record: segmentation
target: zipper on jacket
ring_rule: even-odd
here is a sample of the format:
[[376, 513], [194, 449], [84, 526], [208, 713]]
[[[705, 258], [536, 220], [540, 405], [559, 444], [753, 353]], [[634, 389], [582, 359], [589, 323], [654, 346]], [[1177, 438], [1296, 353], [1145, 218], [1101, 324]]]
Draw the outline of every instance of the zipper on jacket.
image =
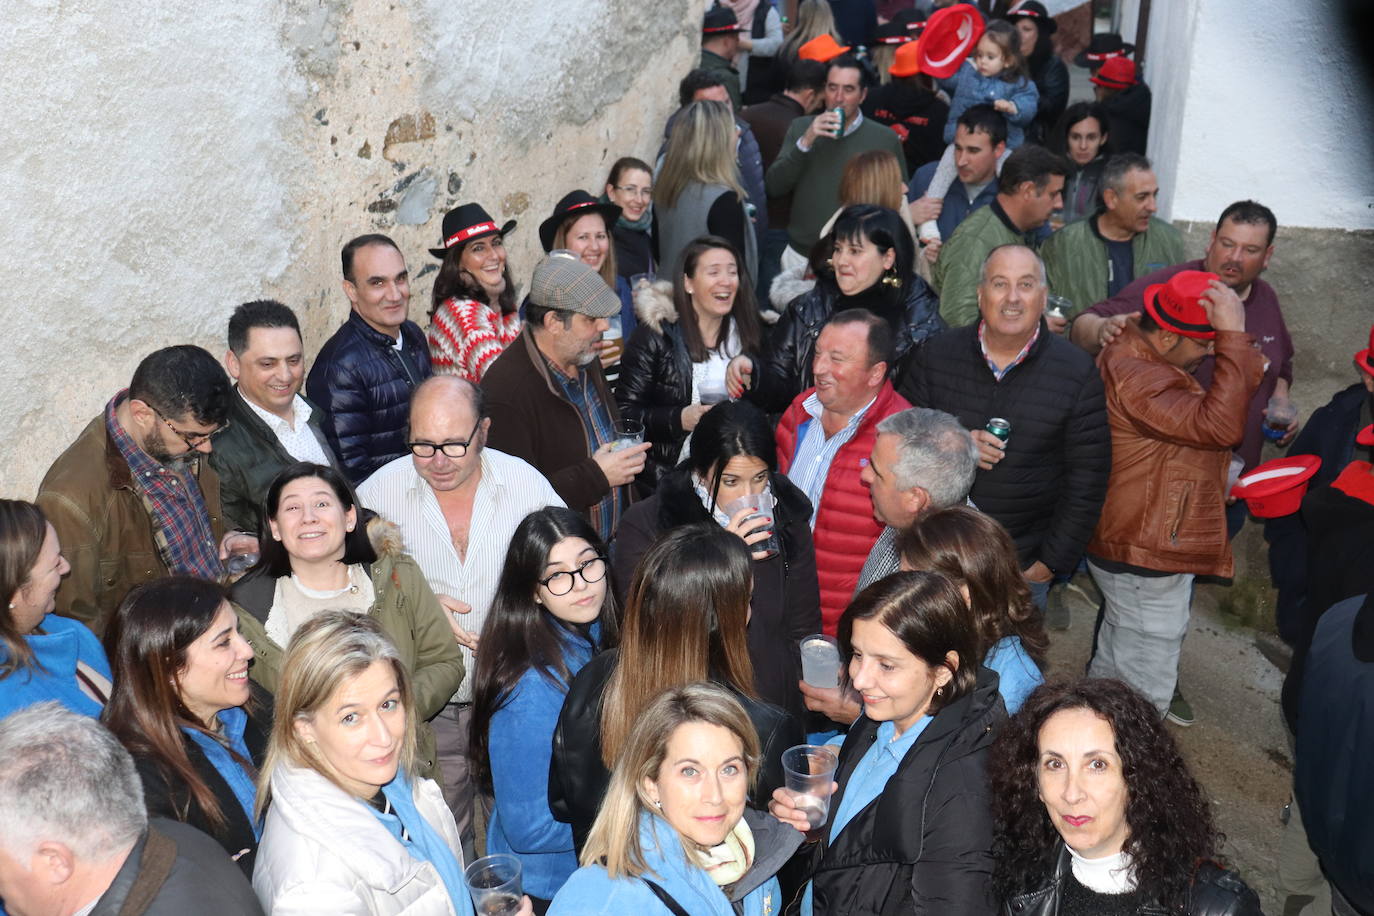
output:
[[1177, 546], [1177, 537], [1179, 528], [1184, 517], [1187, 507], [1192, 488], [1192, 484], [1190, 481], [1184, 488], [1180, 496], [1178, 507], [1170, 530], [1169, 537], [1171, 543]]

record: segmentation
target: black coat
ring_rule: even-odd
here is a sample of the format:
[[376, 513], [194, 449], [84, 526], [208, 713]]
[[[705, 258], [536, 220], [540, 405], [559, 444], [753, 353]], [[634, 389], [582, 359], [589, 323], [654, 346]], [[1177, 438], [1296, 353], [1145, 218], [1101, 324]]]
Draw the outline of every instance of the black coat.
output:
[[1012, 429], [1005, 456], [990, 470], [978, 470], [970, 496], [973, 503], [1004, 526], [1015, 541], [1023, 570], [1039, 559], [1055, 573], [1070, 573], [1077, 565], [1096, 526], [1105, 497], [1111, 465], [1111, 445], [1102, 380], [1090, 355], [1051, 331], [1042, 321], [1039, 336], [1025, 360], [997, 380], [989, 369], [977, 338], [979, 323], [948, 330], [917, 350], [899, 390], [913, 405], [947, 411], [971, 430], [983, 429], [991, 416], [1009, 419]]
[[692, 364], [670, 298], [655, 290], [651, 296], [640, 295], [636, 310], [639, 322], [622, 355], [615, 397], [623, 417], [643, 423], [646, 440], [653, 444], [647, 455], [645, 470], [637, 480], [641, 493], [653, 492], [660, 478], [678, 463], [678, 457], [688, 436], [682, 425], [680, 412], [692, 402]]
[[[132, 754], [134, 762], [144, 788], [145, 805], [151, 817], [160, 817], [185, 823], [212, 837], [231, 855], [247, 850], [236, 862], [251, 880], [258, 841], [255, 837], [250, 821], [227, 783], [196, 742], [183, 735], [183, 744], [192, 766], [211, 791], [224, 817], [224, 828], [215, 829], [186, 786], [170, 774], [164, 773], [155, 760], [141, 754]], [[254, 767], [260, 766], [265, 756], [271, 725], [271, 697], [256, 689], [253, 694], [260, 712], [248, 718], [243, 735]]]
[[[985, 765], [995, 730], [1007, 718], [995, 672], [979, 667], [975, 689], [937, 713], [906, 754], [879, 796], [858, 812], [833, 839], [826, 834], [812, 851], [813, 916], [894, 916], [906, 914], [989, 916], [997, 911], [991, 893], [993, 824]], [[832, 814], [838, 810], [856, 767], [876, 739], [880, 724], [862, 716], [852, 727], [842, 746], [836, 780], [840, 787], [829, 803]]]
[[942, 136], [950, 110], [948, 103], [938, 97], [935, 93], [916, 84], [914, 80], [894, 80], [888, 84], [877, 86], [870, 90], [862, 106], [864, 115], [892, 128], [901, 141], [906, 162], [912, 173], [926, 163], [939, 160], [946, 146]]
[[1145, 83], [1140, 82], [1106, 99], [1103, 103], [1107, 113], [1110, 145], [1115, 152], [1134, 152], [1145, 156], [1152, 103], [1151, 89]]
[[628, 280], [636, 275], [653, 272], [655, 266], [652, 250], [650, 233], [646, 230], [642, 231], [617, 225], [612, 228], [612, 236], [616, 257], [617, 275]]
[[907, 280], [900, 299], [892, 303], [888, 289], [880, 282], [854, 296], [844, 296], [830, 277], [820, 277], [813, 288], [792, 301], [773, 328], [770, 337], [770, 351], [759, 367], [757, 359], [748, 398], [764, 410], [773, 414], [783, 411], [798, 394], [812, 386], [812, 364], [816, 341], [825, 322], [835, 313], [853, 308], [865, 308], [889, 320], [896, 331], [893, 383], [898, 384], [905, 356], [919, 344], [946, 327], [939, 314], [939, 299], [921, 277], [913, 275]]
[[[551, 811], [557, 820], [571, 824], [575, 846], [580, 854], [609, 784], [610, 774], [601, 760], [600, 727], [602, 695], [618, 660], [618, 650], [610, 650], [593, 658], [573, 678], [554, 733], [548, 790]], [[759, 735], [761, 750], [761, 764], [758, 779], [749, 799], [756, 808], [764, 809], [774, 790], [785, 785], [780, 756], [786, 749], [805, 742], [805, 733], [799, 721], [776, 706], [736, 694]]]
[[263, 911], [250, 883], [210, 838], [188, 826], [166, 819], [152, 818], [105, 891], [94, 905], [89, 916], [183, 916], [192, 912], [198, 916], [261, 916]]
[[[1187, 908], [1179, 916], [1263, 916], [1257, 895], [1233, 872], [1219, 868], [1209, 863], [1203, 863], [1195, 874]], [[1058, 916], [1060, 904], [1063, 877], [1072, 866], [1067, 848], [1061, 847], [1055, 873], [1041, 889], [1011, 898], [1005, 904], [1002, 911], [1005, 916]], [[1154, 903], [1145, 903], [1136, 911], [1142, 916], [1167, 916], [1168, 911]]]
[[[771, 486], [778, 503], [775, 509], [775, 529], [781, 534], [779, 555], [754, 563], [754, 584], [748, 633], [748, 643], [758, 696], [803, 719], [807, 715], [797, 684], [800, 677], [799, 640], [821, 631], [820, 601], [814, 548], [809, 523], [811, 503], [785, 475], [772, 473]], [[689, 470], [679, 467], [661, 480], [657, 494], [631, 508], [623, 517], [614, 547], [613, 570], [617, 594], [622, 603], [639, 560], [659, 536], [674, 528], [711, 519], [693, 490]]]
[[1036, 115], [1026, 130], [1026, 142], [1043, 145], [1066, 108], [1070, 91], [1070, 80], [1067, 68], [1063, 60], [1052, 51], [1038, 65], [1032, 64], [1032, 77], [1039, 94]]
[[309, 373], [306, 384], [307, 397], [326, 412], [321, 425], [332, 451], [355, 486], [388, 461], [407, 453], [405, 442], [410, 397], [414, 388], [432, 374], [428, 348], [424, 334], [416, 324], [407, 320], [400, 330], [404, 348], [398, 353], [391, 338], [371, 327], [354, 310], [344, 324], [322, 347]]

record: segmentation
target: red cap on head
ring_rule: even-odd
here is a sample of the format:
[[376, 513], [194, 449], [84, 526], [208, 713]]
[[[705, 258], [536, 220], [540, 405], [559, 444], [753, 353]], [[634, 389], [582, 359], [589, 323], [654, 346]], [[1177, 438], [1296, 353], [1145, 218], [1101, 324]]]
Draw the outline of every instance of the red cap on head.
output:
[[1357, 366], [1364, 372], [1369, 375], [1374, 376], [1374, 326], [1371, 326], [1368, 346], [1364, 349], [1356, 353], [1354, 358]]
[[1210, 287], [1211, 282], [1219, 279], [1216, 274], [1204, 271], [1186, 270], [1173, 275], [1166, 283], [1147, 286], [1143, 298], [1146, 311], [1163, 329], [1195, 339], [1208, 340], [1215, 338], [1215, 331], [1202, 304], [1202, 296]]
[[1091, 82], [1104, 87], [1114, 89], [1125, 89], [1136, 84], [1137, 80], [1136, 65], [1134, 61], [1124, 57], [1111, 57], [1106, 60], [1096, 74], [1091, 77]]

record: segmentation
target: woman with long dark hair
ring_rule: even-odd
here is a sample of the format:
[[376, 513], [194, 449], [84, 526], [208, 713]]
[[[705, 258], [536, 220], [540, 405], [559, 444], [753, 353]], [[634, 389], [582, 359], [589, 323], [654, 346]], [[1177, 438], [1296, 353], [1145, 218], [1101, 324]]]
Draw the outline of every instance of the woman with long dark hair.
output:
[[965, 592], [977, 638], [977, 656], [981, 664], [999, 673], [999, 691], [1010, 714], [1015, 714], [1031, 691], [1042, 683], [1049, 641], [1019, 564], [1014, 544], [1002, 524], [973, 508], [957, 506], [927, 514], [898, 536], [896, 547], [903, 569], [941, 572]]
[[111, 670], [97, 637], [80, 622], [54, 614], [56, 592], [71, 568], [63, 556], [56, 531], [36, 505], [22, 500], [0, 499], [0, 719], [36, 702], [56, 700], [76, 712], [97, 717], [111, 690]]
[[1005, 18], [1014, 25], [1019, 37], [1020, 49], [1039, 94], [1038, 104], [1034, 120], [1026, 128], [1027, 143], [1043, 144], [1068, 103], [1070, 80], [1066, 65], [1055, 51], [1052, 37], [1057, 30], [1057, 23], [1040, 0], [1019, 0], [1008, 11]]
[[176, 575], [134, 588], [119, 606], [106, 639], [115, 670], [115, 687], [101, 718], [132, 755], [142, 781], [148, 814], [186, 822], [215, 838], [251, 878], [259, 833], [254, 815], [256, 768], [263, 760], [271, 724], [270, 707], [252, 701], [248, 669], [254, 653], [239, 634], [237, 616], [218, 583]]
[[516, 220], [510, 220], [500, 227], [478, 203], [468, 203], [448, 212], [444, 217], [442, 247], [429, 252], [443, 261], [433, 286], [427, 334], [432, 364], [437, 374], [456, 374], [477, 384], [492, 361], [519, 335], [522, 326], [503, 239], [516, 228]]
[[[984, 768], [993, 733], [1006, 717], [991, 673], [976, 665], [976, 637], [961, 593], [949, 579], [936, 573], [897, 572], [873, 584], [859, 594], [841, 617], [838, 632], [842, 658], [847, 660], [847, 681], [862, 698], [865, 713], [850, 727], [838, 752], [837, 790], [830, 799], [828, 819], [810, 856], [810, 878], [801, 906], [803, 916], [874, 916], [892, 913], [948, 912], [969, 916], [991, 916], [996, 910], [989, 885], [992, 868], [992, 826]], [[803, 833], [812, 826], [790, 792], [777, 790], [769, 809]]]
[[639, 326], [630, 340], [623, 358], [616, 396], [623, 417], [643, 423], [646, 439], [653, 443], [640, 484], [650, 493], [660, 477], [679, 462], [685, 452], [686, 439], [712, 404], [724, 398], [726, 367], [730, 359], [742, 353], [759, 354], [763, 348], [763, 331], [753, 293], [741, 268], [739, 251], [725, 239], [707, 235], [693, 241], [681, 252], [680, 271], [636, 292]]
[[333, 468], [301, 461], [283, 469], [268, 488], [261, 511], [266, 524], [259, 562], [231, 588], [243, 635], [256, 654], [248, 675], [273, 695], [279, 690], [283, 653], [294, 631], [310, 619], [326, 610], [350, 610], [375, 617], [392, 641], [414, 679], [419, 726], [421, 771], [428, 776], [437, 772], [435, 737], [427, 721], [439, 713], [458, 689], [464, 674], [462, 657], [447, 617], [415, 561], [406, 553], [398, 527], [360, 507], [348, 481]]
[[[885, 207], [865, 204], [848, 207], [839, 214], [833, 230], [818, 243], [813, 262], [819, 269], [814, 288], [793, 300], [771, 332], [771, 352], [760, 362], [747, 355], [736, 357], [727, 369], [727, 387], [732, 397], [748, 389], [748, 398], [768, 412], [784, 410], [799, 393], [811, 386], [815, 343], [826, 320], [835, 313], [861, 307], [887, 320], [895, 336], [895, 364], [900, 367], [904, 357], [914, 346], [945, 327], [939, 313], [939, 299], [915, 271], [915, 243], [898, 213]], [[893, 373], [894, 387], [900, 377]]]
[[553, 818], [546, 791], [553, 736], [569, 683], [601, 646], [615, 642], [615, 601], [609, 585], [607, 550], [593, 528], [580, 514], [563, 507], [546, 507], [529, 514], [513, 533], [495, 596], [482, 633], [475, 674], [471, 739], [472, 775], [477, 785], [495, 801], [487, 829], [487, 853], [509, 853], [522, 860], [523, 888], [531, 895], [537, 912], [541, 912], [578, 865], [571, 829]]
[[577, 849], [581, 849], [605, 791], [610, 770], [638, 716], [658, 691], [700, 680], [712, 680], [728, 688], [745, 706], [764, 746], [764, 771], [754, 798], [760, 804], [782, 781], [780, 753], [805, 738], [799, 721], [781, 709], [758, 699], [747, 638], [753, 560], [742, 539], [713, 522], [679, 527], [665, 534], [644, 555], [629, 586], [621, 621], [619, 648], [596, 656], [573, 679], [555, 731], [549, 786], [554, 816], [571, 824]]
[[1068, 106], [1049, 134], [1047, 146], [1065, 156], [1072, 166], [1072, 172], [1066, 179], [1063, 195], [1064, 205], [1060, 222], [1065, 224], [1094, 214], [1099, 206], [1102, 173], [1110, 154], [1107, 112], [1100, 103], [1081, 101]]
[[[805, 636], [821, 632], [821, 617], [814, 548], [809, 523], [812, 508], [804, 493], [779, 472], [772, 426], [758, 408], [746, 401], [730, 401], [709, 408], [693, 432], [687, 460], [661, 477], [656, 494], [630, 507], [618, 530], [613, 562], [618, 593], [628, 592], [636, 569], [653, 542], [670, 530], [713, 520], [753, 548], [775, 532], [779, 550], [774, 554], [753, 552], [753, 580], [748, 627], [748, 644], [758, 696], [802, 718], [807, 714], [797, 685], [800, 677], [799, 644]], [[722, 508], [738, 498], [768, 492], [774, 504], [763, 527], [748, 508], [728, 513]]]
[[1258, 897], [1233, 873], [1224, 870], [1217, 855], [1221, 844], [1209, 804], [1153, 704], [1123, 682], [1103, 678], [1049, 683], [1036, 690], [996, 739], [988, 765], [996, 827], [994, 886], [1007, 914], [1038, 916], [1078, 912], [1115, 916], [1166, 912], [1186, 916], [1259, 916]]

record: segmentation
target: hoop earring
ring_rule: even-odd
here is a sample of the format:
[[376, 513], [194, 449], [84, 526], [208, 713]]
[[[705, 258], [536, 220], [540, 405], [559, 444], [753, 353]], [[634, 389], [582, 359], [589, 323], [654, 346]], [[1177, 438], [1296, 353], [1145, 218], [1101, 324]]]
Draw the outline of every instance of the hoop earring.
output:
[[900, 287], [901, 282], [894, 268], [889, 268], [882, 280], [883, 285], [893, 288]]

